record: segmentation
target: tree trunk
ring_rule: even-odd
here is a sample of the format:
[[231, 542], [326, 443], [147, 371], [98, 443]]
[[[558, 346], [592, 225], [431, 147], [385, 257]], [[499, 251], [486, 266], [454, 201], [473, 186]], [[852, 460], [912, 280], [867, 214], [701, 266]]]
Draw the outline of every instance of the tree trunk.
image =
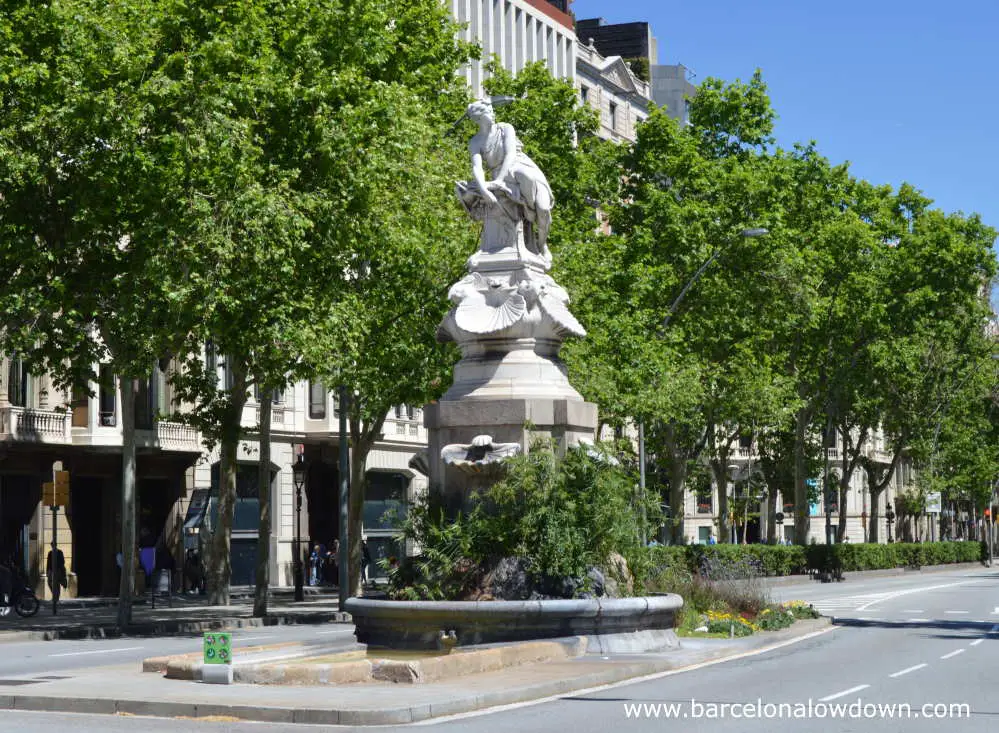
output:
[[271, 513], [270, 506], [271, 484], [271, 423], [273, 394], [267, 390], [263, 395], [260, 404], [258, 488], [259, 518], [253, 615], [260, 618], [267, 616], [267, 598], [269, 587], [269, 563], [271, 532]]
[[123, 440], [122, 455], [121, 551], [122, 563], [120, 577], [117, 622], [119, 629], [130, 625], [132, 618], [132, 602], [135, 590], [136, 546], [136, 461], [135, 438], [135, 395], [137, 387], [136, 379], [123, 377], [119, 381], [121, 400], [121, 419]]
[[[879, 504], [881, 495], [884, 491], [884, 489], [869, 488], [870, 502], [870, 509], [868, 523], [868, 542], [875, 543], [879, 543]], [[869, 480], [869, 487], [871, 485]]]
[[208, 601], [210, 605], [228, 605], [230, 600], [231, 565], [230, 544], [236, 496], [236, 477], [239, 441], [242, 433], [241, 426], [242, 412], [246, 402], [246, 374], [234, 365], [232, 369], [233, 383], [229, 396], [229, 403], [225, 411], [220, 448], [219, 502], [217, 527], [213, 527], [210, 556], [208, 560]]
[[807, 478], [806, 440], [810, 419], [810, 411], [805, 408], [798, 411], [795, 415], [794, 470], [794, 543], [800, 545], [806, 545], [810, 526], [808, 487], [806, 483]]
[[777, 504], [777, 497], [775, 491], [771, 490], [767, 493], [765, 504], [765, 534], [767, 544], [777, 544], [780, 538], [777, 537], [777, 526], [776, 522]]
[[717, 542], [727, 544], [730, 540], [730, 528], [728, 520], [729, 511], [728, 500], [728, 481], [727, 466], [714, 459], [711, 463], [711, 469], [714, 475], [717, 491], [717, 498], [718, 530]]
[[361, 581], [363, 509], [366, 484], [366, 463], [368, 455], [381, 434], [385, 416], [388, 412], [388, 406], [379, 412], [383, 416], [373, 423], [362, 426], [357, 400], [352, 400], [350, 420], [350, 473], [348, 526], [349, 544], [349, 595], [362, 595]]
[[681, 545], [687, 544], [687, 539], [685, 533], [685, 508], [684, 504], [686, 472], [686, 461], [671, 459], [669, 465], [670, 486], [669, 491], [669, 506], [671, 507], [670, 528], [672, 544]]

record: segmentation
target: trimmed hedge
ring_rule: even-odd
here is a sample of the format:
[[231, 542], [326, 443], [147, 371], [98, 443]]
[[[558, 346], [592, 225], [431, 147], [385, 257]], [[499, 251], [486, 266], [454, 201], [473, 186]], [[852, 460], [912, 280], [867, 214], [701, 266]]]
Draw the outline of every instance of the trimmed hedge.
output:
[[823, 572], [881, 569], [980, 561], [986, 551], [983, 543], [976, 541], [947, 542], [877, 544], [873, 543], [796, 546], [766, 545], [711, 545], [661, 546], [649, 548], [650, 565], [660, 571], [672, 567], [699, 574], [705, 574], [711, 568], [744, 566], [766, 576], [779, 576], [808, 573], [810, 569]]
[[806, 548], [808, 568], [821, 571], [853, 571], [934, 565], [980, 561], [983, 555], [983, 543], [976, 541], [950, 542], [871, 544], [812, 545]]

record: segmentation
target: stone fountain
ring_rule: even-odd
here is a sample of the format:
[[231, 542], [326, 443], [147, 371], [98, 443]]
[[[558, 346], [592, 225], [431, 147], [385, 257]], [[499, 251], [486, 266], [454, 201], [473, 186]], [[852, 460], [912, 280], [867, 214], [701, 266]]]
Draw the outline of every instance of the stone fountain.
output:
[[[426, 406], [424, 413], [430, 446], [409, 464], [429, 475], [431, 490], [440, 492], [448, 509], [458, 512], [474, 492], [499, 480], [505, 458], [529, 451], [537, 439], [548, 439], [560, 450], [594, 441], [597, 424], [597, 406], [584, 400], [570, 384], [558, 351], [566, 337], [585, 337], [586, 331], [569, 310], [569, 294], [548, 274], [552, 261], [547, 242], [554, 197], [542, 171], [524, 152], [512, 125], [496, 122], [489, 101], [473, 103], [465, 114], [480, 126], [469, 145], [473, 179], [457, 183], [456, 195], [470, 217], [483, 225], [478, 250], [466, 260], [467, 274], [450, 288], [449, 298], [453, 306], [437, 330], [438, 341], [456, 343], [461, 353], [452, 384], [442, 399]], [[389, 602], [355, 598], [346, 602], [356, 624], [358, 641], [379, 646], [433, 648], [444, 639], [460, 645], [580, 635], [590, 638], [590, 648], [605, 652], [662, 649], [677, 646], [672, 622], [683, 601], [677, 595], [642, 598], [462, 602]]]

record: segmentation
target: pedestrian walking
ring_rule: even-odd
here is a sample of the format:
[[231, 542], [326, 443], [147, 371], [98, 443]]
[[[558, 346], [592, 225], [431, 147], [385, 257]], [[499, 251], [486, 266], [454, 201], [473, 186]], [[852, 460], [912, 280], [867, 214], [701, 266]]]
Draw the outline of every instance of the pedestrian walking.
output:
[[367, 543], [367, 539], [365, 535], [362, 539], [362, 544], [361, 581], [362, 585], [368, 582], [368, 566], [373, 561]]
[[309, 558], [310, 570], [310, 586], [315, 586], [319, 585], [319, 579], [322, 575], [323, 559], [323, 555], [321, 545], [315, 544]]
[[46, 571], [48, 586], [52, 595], [52, 609], [53, 615], [57, 614], [58, 602], [61, 594], [61, 590], [68, 587], [68, 580], [65, 563], [65, 559], [62, 550], [54, 546], [47, 555], [46, 564]]

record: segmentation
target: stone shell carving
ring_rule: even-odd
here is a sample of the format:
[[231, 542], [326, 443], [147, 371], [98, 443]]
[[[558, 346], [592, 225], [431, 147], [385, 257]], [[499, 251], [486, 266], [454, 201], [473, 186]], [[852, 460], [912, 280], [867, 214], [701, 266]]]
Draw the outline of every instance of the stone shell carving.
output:
[[454, 316], [457, 327], [469, 333], [485, 335], [500, 332], [521, 320], [527, 311], [527, 304], [525, 299], [515, 286], [510, 285], [508, 279], [496, 277], [487, 278], [479, 273], [471, 273], [452, 287], [449, 292], [449, 299], [457, 305]]
[[520, 453], [521, 449], [520, 443], [494, 443], [491, 435], [479, 435], [474, 437], [470, 444], [450, 444], [441, 449], [441, 457], [445, 464], [454, 466], [467, 473], [480, 473], [487, 470], [506, 459]]
[[458, 341], [463, 340], [463, 334], [480, 336], [500, 334], [521, 323], [532, 332], [547, 322], [548, 327], [543, 330], [566, 335], [585, 336], [586, 331], [568, 309], [569, 294], [549, 276], [529, 269], [516, 271], [504, 276], [498, 275], [487, 277], [477, 272], [469, 274], [450, 289], [449, 298], [456, 306], [442, 325], [442, 336]]

